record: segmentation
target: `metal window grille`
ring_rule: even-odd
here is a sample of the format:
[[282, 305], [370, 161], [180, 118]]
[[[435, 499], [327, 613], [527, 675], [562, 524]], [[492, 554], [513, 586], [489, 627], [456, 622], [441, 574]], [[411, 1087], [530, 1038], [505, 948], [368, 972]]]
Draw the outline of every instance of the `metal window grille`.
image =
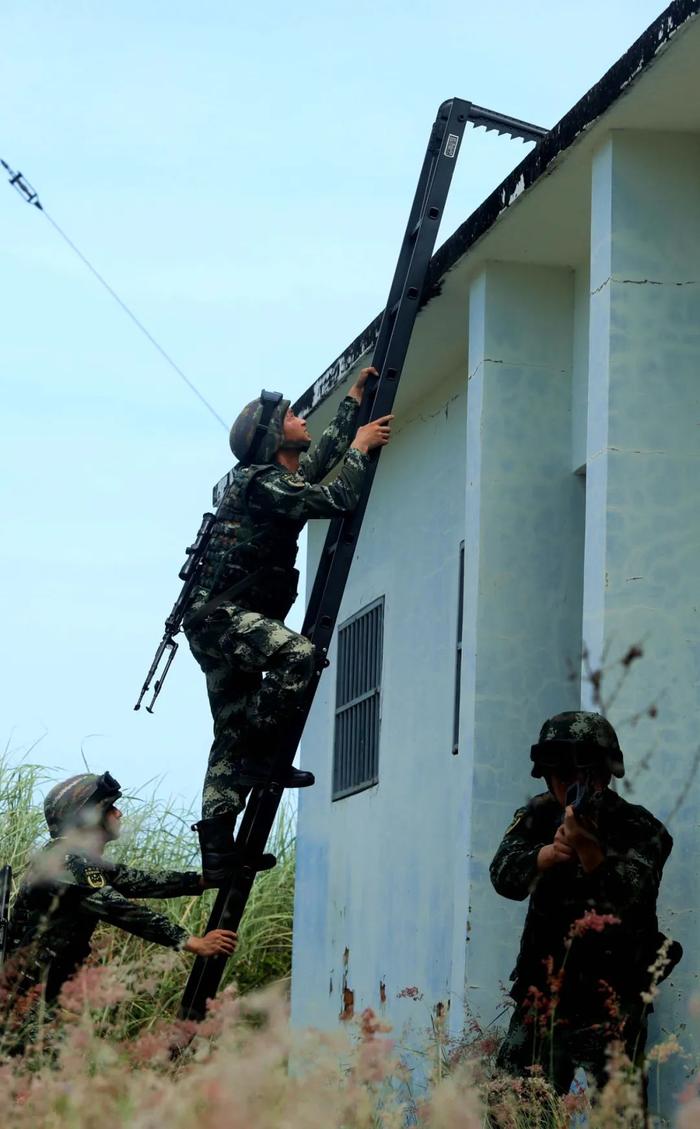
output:
[[459, 734], [461, 691], [462, 646], [464, 605], [465, 555], [465, 543], [461, 541], [459, 553], [458, 603], [456, 652], [455, 671], [454, 709], [453, 720], [453, 744], [452, 751], [453, 755], [457, 755], [459, 751]]
[[382, 662], [384, 597], [363, 609], [339, 627], [338, 639], [333, 784], [332, 800], [337, 800], [378, 783], [378, 763], [380, 712], [380, 695]]

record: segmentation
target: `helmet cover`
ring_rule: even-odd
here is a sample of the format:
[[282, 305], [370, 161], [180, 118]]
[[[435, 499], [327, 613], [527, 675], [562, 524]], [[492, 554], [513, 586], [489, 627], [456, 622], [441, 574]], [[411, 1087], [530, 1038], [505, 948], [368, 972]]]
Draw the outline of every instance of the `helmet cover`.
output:
[[99, 823], [104, 813], [122, 794], [120, 784], [107, 772], [100, 776], [88, 773], [76, 775], [54, 786], [45, 797], [44, 811], [51, 838], [56, 838], [72, 827], [78, 826], [85, 821], [91, 808]]
[[240, 463], [247, 465], [253, 462], [257, 464], [273, 463], [275, 455], [282, 445], [283, 439], [284, 420], [291, 401], [280, 398], [271, 415], [264, 434], [257, 444], [257, 449], [253, 451], [255, 439], [265, 411], [265, 403], [262, 394], [261, 397], [247, 404], [239, 414], [231, 427], [229, 439], [231, 450]]
[[538, 743], [531, 747], [532, 777], [541, 777], [555, 771], [572, 772], [604, 766], [615, 776], [621, 778], [624, 774], [623, 756], [615, 730], [608, 720], [598, 713], [585, 711], [567, 711], [551, 717], [542, 725]]

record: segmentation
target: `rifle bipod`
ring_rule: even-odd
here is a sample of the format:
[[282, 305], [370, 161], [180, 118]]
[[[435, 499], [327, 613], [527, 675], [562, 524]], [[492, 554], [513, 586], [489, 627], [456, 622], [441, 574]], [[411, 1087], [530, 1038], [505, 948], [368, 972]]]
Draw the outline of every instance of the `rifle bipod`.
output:
[[[547, 131], [455, 98], [440, 105], [431, 133], [372, 359], [379, 376], [366, 384], [357, 426], [391, 413], [424, 290], [429, 267], [462, 138], [468, 122], [528, 141], [538, 140]], [[373, 450], [357, 509], [330, 524], [301, 632], [314, 643], [320, 660], [297, 715], [286, 731], [278, 756], [278, 774], [292, 764], [325, 662], [365, 513], [381, 449]], [[254, 859], [263, 854], [282, 796], [282, 788], [273, 782], [251, 792], [236, 840], [243, 858]], [[225, 967], [226, 957], [196, 958], [184, 995], [180, 1012], [182, 1018], [201, 1019], [205, 1014], [207, 1000], [215, 996]], [[230, 884], [220, 889], [207, 928], [238, 929], [256, 873], [246, 865], [232, 875]], [[218, 506], [229, 482], [228, 475], [214, 488], [214, 504]]]

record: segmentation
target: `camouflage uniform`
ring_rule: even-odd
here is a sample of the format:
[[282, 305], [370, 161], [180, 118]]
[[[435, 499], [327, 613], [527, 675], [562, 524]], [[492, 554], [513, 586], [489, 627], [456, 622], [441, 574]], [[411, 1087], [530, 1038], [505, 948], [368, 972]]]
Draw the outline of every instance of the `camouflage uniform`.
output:
[[48, 1002], [55, 1000], [63, 984], [78, 968], [89, 954], [92, 935], [99, 921], [104, 921], [151, 942], [175, 949], [182, 949], [190, 934], [165, 916], [147, 907], [134, 904], [129, 898], [166, 898], [201, 894], [200, 875], [195, 872], [166, 871], [153, 874], [110, 862], [100, 855], [65, 850], [64, 840], [52, 840], [38, 857], [20, 887], [14, 904], [10, 926], [6, 975], [14, 994], [22, 994], [37, 983], [45, 983], [45, 997]]
[[[587, 874], [577, 859], [539, 871], [536, 863], [540, 848], [552, 842], [562, 818], [562, 808], [551, 793], [540, 794], [516, 812], [490, 866], [491, 881], [499, 895], [516, 900], [530, 899], [511, 991], [516, 1007], [498, 1057], [499, 1067], [519, 1075], [538, 1062], [560, 1092], [567, 1092], [577, 1065], [586, 1068], [601, 1086], [605, 1083], [606, 1046], [612, 1039], [621, 1037], [631, 1058], [638, 1061], [644, 1050], [647, 1011], [639, 994], [649, 986], [649, 969], [664, 938], [657, 928], [656, 901], [663, 867], [673, 845], [666, 828], [645, 808], [629, 803], [607, 787], [597, 796], [587, 814], [595, 826], [595, 834], [606, 856], [599, 868]], [[571, 926], [588, 911], [616, 916], [621, 923], [590, 928], [566, 944]], [[616, 738], [609, 759], [622, 776], [622, 758]], [[595, 718], [599, 715], [571, 714], [560, 718]], [[611, 1014], [612, 989], [617, 999], [616, 1014]], [[536, 766], [532, 775], [543, 775]]]
[[[295, 567], [298, 536], [309, 518], [333, 518], [356, 507], [368, 460], [366, 455], [349, 446], [356, 434], [358, 405], [353, 397], [346, 397], [315, 448], [301, 455], [298, 472], [291, 472], [274, 460], [280, 438], [272, 436], [260, 449], [255, 465], [238, 465], [231, 474], [227, 492], [217, 512], [218, 521], [207, 550], [200, 581], [183, 624], [193, 654], [205, 674], [215, 730], [203, 792], [203, 819], [217, 818], [242, 809], [247, 791], [238, 784], [241, 757], [265, 755], [278, 728], [290, 715], [313, 676], [316, 655], [311, 641], [286, 627], [283, 622], [297, 594], [298, 573]], [[191, 619], [199, 608], [236, 583], [245, 589], [193, 625]], [[341, 471], [329, 485], [319, 484], [345, 454]]]

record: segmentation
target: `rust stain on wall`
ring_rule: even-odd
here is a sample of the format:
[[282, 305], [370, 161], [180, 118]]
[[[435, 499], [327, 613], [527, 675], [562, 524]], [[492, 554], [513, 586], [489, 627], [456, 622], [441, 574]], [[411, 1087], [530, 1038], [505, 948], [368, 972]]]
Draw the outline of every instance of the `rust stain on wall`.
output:
[[342, 1005], [339, 1017], [341, 1021], [346, 1021], [354, 1017], [354, 993], [348, 984], [349, 958], [349, 948], [346, 947], [343, 954], [342, 1002]]
[[354, 1017], [354, 993], [349, 987], [343, 987], [343, 1008], [340, 1013], [339, 1017], [341, 1021], [346, 1021]]

